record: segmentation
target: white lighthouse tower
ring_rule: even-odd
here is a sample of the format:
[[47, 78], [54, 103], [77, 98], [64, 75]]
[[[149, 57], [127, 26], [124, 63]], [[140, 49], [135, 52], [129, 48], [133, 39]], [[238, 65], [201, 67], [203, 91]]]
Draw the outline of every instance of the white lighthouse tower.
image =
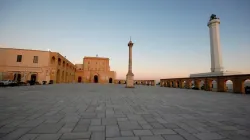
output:
[[200, 77], [213, 76], [217, 76], [230, 75], [241, 74], [240, 72], [226, 71], [224, 71], [222, 59], [221, 45], [220, 42], [220, 29], [219, 31], [220, 19], [214, 14], [213, 13], [210, 17], [210, 19], [207, 24], [208, 28], [209, 26], [210, 41], [210, 45], [211, 63], [211, 72], [194, 74], [190, 74], [190, 77]]
[[219, 72], [223, 71], [222, 60], [222, 56], [220, 40], [220, 33], [219, 29], [220, 19], [218, 18], [214, 15], [212, 15], [207, 25], [208, 25], [209, 29], [210, 39], [210, 44], [211, 62], [211, 72]]

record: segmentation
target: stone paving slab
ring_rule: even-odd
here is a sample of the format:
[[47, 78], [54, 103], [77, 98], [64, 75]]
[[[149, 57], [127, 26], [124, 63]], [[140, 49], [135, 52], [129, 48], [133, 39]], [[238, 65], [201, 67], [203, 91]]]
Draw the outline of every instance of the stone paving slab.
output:
[[56, 85], [15, 87], [11, 88], [0, 88], [0, 140], [103, 140], [250, 140], [250, 96], [237, 94], [200, 91], [183, 89], [145, 86], [137, 86], [133, 89], [124, 88], [125, 85], [103, 84], [58, 84]]
[[34, 140], [58, 140], [62, 134], [41, 134]]
[[149, 130], [133, 130], [134, 134], [137, 136], [142, 136], [153, 135], [151, 131]]
[[90, 138], [91, 134], [90, 132], [81, 132], [79, 133], [64, 133], [60, 139], [66, 140], [71, 139], [77, 139]]

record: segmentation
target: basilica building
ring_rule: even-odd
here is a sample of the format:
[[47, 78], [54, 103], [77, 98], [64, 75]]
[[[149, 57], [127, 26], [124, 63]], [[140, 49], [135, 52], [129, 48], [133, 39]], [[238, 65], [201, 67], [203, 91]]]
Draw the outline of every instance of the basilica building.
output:
[[28, 81], [41, 83], [76, 83], [76, 82], [81, 83], [114, 83], [116, 76], [115, 72], [110, 70], [109, 62], [109, 58], [97, 57], [99, 56], [93, 57], [83, 57], [83, 64], [74, 64], [71, 62], [64, 56], [57, 52], [24, 49], [8, 48], [0, 48], [0, 80], [11, 80], [19, 82], [23, 82], [27, 83]]
[[76, 64], [75, 81], [75, 82], [82, 83], [114, 83], [115, 77], [116, 79], [116, 74], [114, 71], [110, 71], [109, 58], [100, 57], [96, 56], [97, 57], [84, 57], [83, 60], [83, 64]]

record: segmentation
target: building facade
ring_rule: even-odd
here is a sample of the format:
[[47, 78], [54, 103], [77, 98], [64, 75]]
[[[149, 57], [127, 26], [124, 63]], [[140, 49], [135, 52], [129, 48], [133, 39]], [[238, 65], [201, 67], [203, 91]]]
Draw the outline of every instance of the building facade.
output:
[[97, 57], [84, 57], [83, 60], [83, 64], [76, 64], [75, 67], [76, 65], [75, 81], [79, 83], [114, 83], [115, 77], [116, 79], [116, 74], [114, 71], [110, 71], [109, 58]]
[[76, 69], [74, 65], [68, 60], [60, 54], [56, 52], [34, 50], [18, 49], [10, 48], [0, 48], [0, 80], [13, 80], [21, 82], [34, 81], [41, 83], [45, 80], [48, 84], [52, 79], [54, 83], [67, 83], [74, 82], [75, 73]]
[[50, 52], [49, 62], [50, 70], [50, 79], [56, 82], [57, 83], [70, 83], [75, 82], [74, 80], [76, 68], [74, 64], [69, 61], [66, 57], [61, 55], [60, 53], [54, 52]]

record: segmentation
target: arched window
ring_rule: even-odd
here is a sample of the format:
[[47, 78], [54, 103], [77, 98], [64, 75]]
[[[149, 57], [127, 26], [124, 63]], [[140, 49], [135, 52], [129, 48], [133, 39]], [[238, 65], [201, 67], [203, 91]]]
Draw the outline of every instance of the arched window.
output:
[[63, 67], [65, 67], [65, 61], [63, 61]]
[[62, 59], [58, 58], [58, 65], [61, 65], [61, 60]]
[[51, 64], [55, 64], [55, 58], [54, 55], [51, 59]]

